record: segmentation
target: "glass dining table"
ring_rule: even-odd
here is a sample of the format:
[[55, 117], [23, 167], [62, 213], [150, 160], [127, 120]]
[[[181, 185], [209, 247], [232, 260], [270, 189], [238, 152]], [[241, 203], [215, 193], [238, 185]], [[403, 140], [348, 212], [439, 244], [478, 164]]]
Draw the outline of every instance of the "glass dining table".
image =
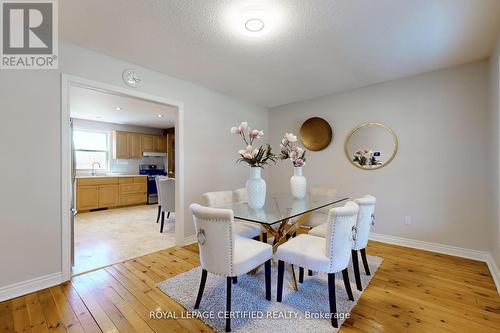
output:
[[[296, 199], [290, 194], [267, 195], [264, 207], [260, 209], [254, 209], [250, 207], [247, 202], [231, 203], [218, 206], [216, 208], [230, 209], [233, 211], [235, 220], [241, 220], [260, 224], [267, 234], [271, 235], [274, 238], [272, 243], [274, 252], [279, 245], [289, 239], [305, 221], [310, 213], [316, 210], [335, 205], [347, 200], [349, 198], [341, 195], [334, 195], [330, 196], [309, 194], [303, 199]], [[293, 288], [297, 291], [297, 284], [294, 270], [292, 265]], [[267, 242], [267, 238], [263, 241]]]

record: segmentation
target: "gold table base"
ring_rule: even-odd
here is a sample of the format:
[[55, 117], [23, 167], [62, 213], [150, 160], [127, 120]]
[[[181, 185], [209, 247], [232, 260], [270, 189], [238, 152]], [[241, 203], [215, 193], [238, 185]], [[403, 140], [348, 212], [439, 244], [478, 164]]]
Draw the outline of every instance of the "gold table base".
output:
[[[300, 227], [305, 221], [309, 217], [310, 213], [306, 213], [299, 218], [287, 229], [285, 228], [289, 223], [291, 219], [282, 220], [277, 230], [270, 225], [262, 225], [266, 230], [266, 232], [274, 237], [274, 240], [272, 245], [273, 249], [273, 253], [275, 253], [279, 245], [287, 241], [291, 236], [295, 234]], [[298, 286], [294, 268], [293, 264], [291, 265], [292, 281], [292, 286], [295, 291], [298, 291]]]

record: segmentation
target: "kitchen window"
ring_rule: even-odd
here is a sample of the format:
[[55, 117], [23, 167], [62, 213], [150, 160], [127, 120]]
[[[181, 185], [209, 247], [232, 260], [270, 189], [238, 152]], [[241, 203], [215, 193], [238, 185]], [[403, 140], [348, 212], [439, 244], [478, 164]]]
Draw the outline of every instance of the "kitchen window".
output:
[[109, 167], [109, 133], [102, 131], [93, 131], [89, 130], [75, 129], [73, 132], [73, 139], [75, 154], [75, 166], [77, 170], [88, 170], [92, 169], [92, 164], [96, 162], [101, 166], [95, 165], [95, 170], [109, 170], [108, 165]]

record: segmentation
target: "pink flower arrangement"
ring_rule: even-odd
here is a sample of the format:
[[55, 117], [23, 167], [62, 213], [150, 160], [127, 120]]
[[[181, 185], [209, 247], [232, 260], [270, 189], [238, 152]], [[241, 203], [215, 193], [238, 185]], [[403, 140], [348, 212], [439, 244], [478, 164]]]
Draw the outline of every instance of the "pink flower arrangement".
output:
[[305, 157], [306, 151], [302, 148], [297, 145], [297, 140], [298, 142], [297, 136], [292, 133], [285, 133], [280, 145], [281, 151], [279, 158], [283, 160], [290, 159], [295, 167], [301, 167], [305, 165], [306, 158]]
[[238, 152], [241, 157], [237, 162], [245, 162], [253, 167], [262, 167], [270, 161], [276, 162], [276, 156], [272, 153], [271, 149], [270, 144], [262, 145], [258, 148], [253, 147], [254, 140], [261, 139], [265, 132], [257, 129], [252, 129], [249, 127], [247, 122], [243, 122], [238, 126], [232, 127], [230, 130], [231, 134], [240, 136], [246, 145], [246, 148], [238, 151]]

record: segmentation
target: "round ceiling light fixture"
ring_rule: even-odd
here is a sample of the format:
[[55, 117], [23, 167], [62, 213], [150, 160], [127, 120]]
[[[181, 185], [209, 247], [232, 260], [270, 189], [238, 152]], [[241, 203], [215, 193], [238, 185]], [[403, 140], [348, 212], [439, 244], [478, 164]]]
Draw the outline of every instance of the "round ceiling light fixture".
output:
[[270, 1], [256, 0], [250, 0], [258, 2], [252, 5], [242, 5], [240, 1], [232, 1], [225, 11], [224, 18], [224, 24], [227, 25], [227, 31], [235, 36], [244, 40], [252, 41], [256, 41], [265, 39], [274, 38], [286, 30], [287, 14], [286, 9], [275, 4], [271, 4]]
[[258, 18], [249, 18], [245, 23], [245, 29], [249, 31], [254, 33], [262, 31], [264, 29], [265, 25], [264, 21]]

